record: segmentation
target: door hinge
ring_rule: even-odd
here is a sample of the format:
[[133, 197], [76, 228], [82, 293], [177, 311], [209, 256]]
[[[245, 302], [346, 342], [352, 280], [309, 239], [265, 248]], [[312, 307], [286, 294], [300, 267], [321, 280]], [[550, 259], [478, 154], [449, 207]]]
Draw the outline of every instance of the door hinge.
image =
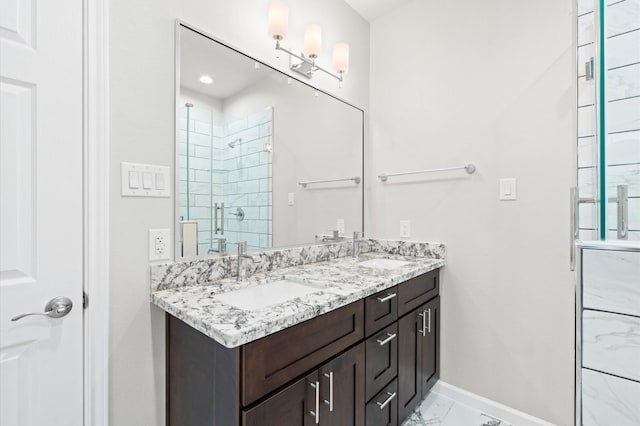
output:
[[87, 293], [85, 292], [83, 292], [83, 309], [87, 309], [89, 304], [89, 298]]

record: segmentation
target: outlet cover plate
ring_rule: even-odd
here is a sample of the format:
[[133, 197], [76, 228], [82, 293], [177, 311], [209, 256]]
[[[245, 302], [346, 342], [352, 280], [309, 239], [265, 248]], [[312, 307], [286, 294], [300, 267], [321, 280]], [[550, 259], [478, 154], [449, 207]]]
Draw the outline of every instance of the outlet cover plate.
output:
[[400, 238], [410, 238], [411, 232], [411, 221], [409, 220], [400, 220]]
[[170, 258], [171, 236], [170, 229], [149, 229], [149, 260], [152, 261], [169, 260]]

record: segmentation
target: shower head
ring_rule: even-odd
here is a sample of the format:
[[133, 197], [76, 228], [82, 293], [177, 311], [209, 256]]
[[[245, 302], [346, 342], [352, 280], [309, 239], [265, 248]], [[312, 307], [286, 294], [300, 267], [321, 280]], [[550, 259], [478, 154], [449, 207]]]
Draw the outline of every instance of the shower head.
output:
[[233, 149], [236, 145], [237, 144], [242, 142], [242, 138], [238, 138], [233, 141], [228, 143], [228, 146]]

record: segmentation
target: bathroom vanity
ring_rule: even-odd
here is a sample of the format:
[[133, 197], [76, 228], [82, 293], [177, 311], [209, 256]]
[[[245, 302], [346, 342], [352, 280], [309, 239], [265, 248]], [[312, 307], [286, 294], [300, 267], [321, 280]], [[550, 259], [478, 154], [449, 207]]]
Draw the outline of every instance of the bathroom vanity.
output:
[[[408, 417], [424, 398], [438, 378], [440, 317], [439, 270], [444, 264], [444, 247], [425, 244], [418, 251], [413, 243], [367, 240], [367, 248], [360, 259], [350, 257], [347, 243], [260, 253], [255, 273], [246, 285], [226, 278], [218, 282], [183, 285], [188, 280], [198, 280], [233, 263], [233, 256], [152, 268], [152, 281], [156, 287], [151, 300], [167, 312], [167, 425], [298, 425], [315, 424], [338, 425], [397, 425]], [[312, 286], [309, 293], [267, 306], [251, 300], [250, 292], [262, 286], [279, 286], [284, 282]], [[237, 299], [227, 297], [239, 291], [243, 298]], [[410, 256], [406, 254], [425, 254], [425, 247], [430, 256]], [[307, 256], [310, 250], [320, 250], [315, 256]], [[281, 268], [276, 263], [282, 263], [296, 266]]]

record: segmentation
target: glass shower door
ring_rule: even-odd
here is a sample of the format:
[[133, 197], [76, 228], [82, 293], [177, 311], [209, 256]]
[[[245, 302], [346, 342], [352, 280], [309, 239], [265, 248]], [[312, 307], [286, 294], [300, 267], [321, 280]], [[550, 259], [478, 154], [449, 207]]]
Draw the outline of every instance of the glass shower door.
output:
[[640, 0], [578, 0], [577, 69], [578, 73], [578, 186], [572, 196], [574, 228], [574, 238], [582, 240], [640, 240]]

